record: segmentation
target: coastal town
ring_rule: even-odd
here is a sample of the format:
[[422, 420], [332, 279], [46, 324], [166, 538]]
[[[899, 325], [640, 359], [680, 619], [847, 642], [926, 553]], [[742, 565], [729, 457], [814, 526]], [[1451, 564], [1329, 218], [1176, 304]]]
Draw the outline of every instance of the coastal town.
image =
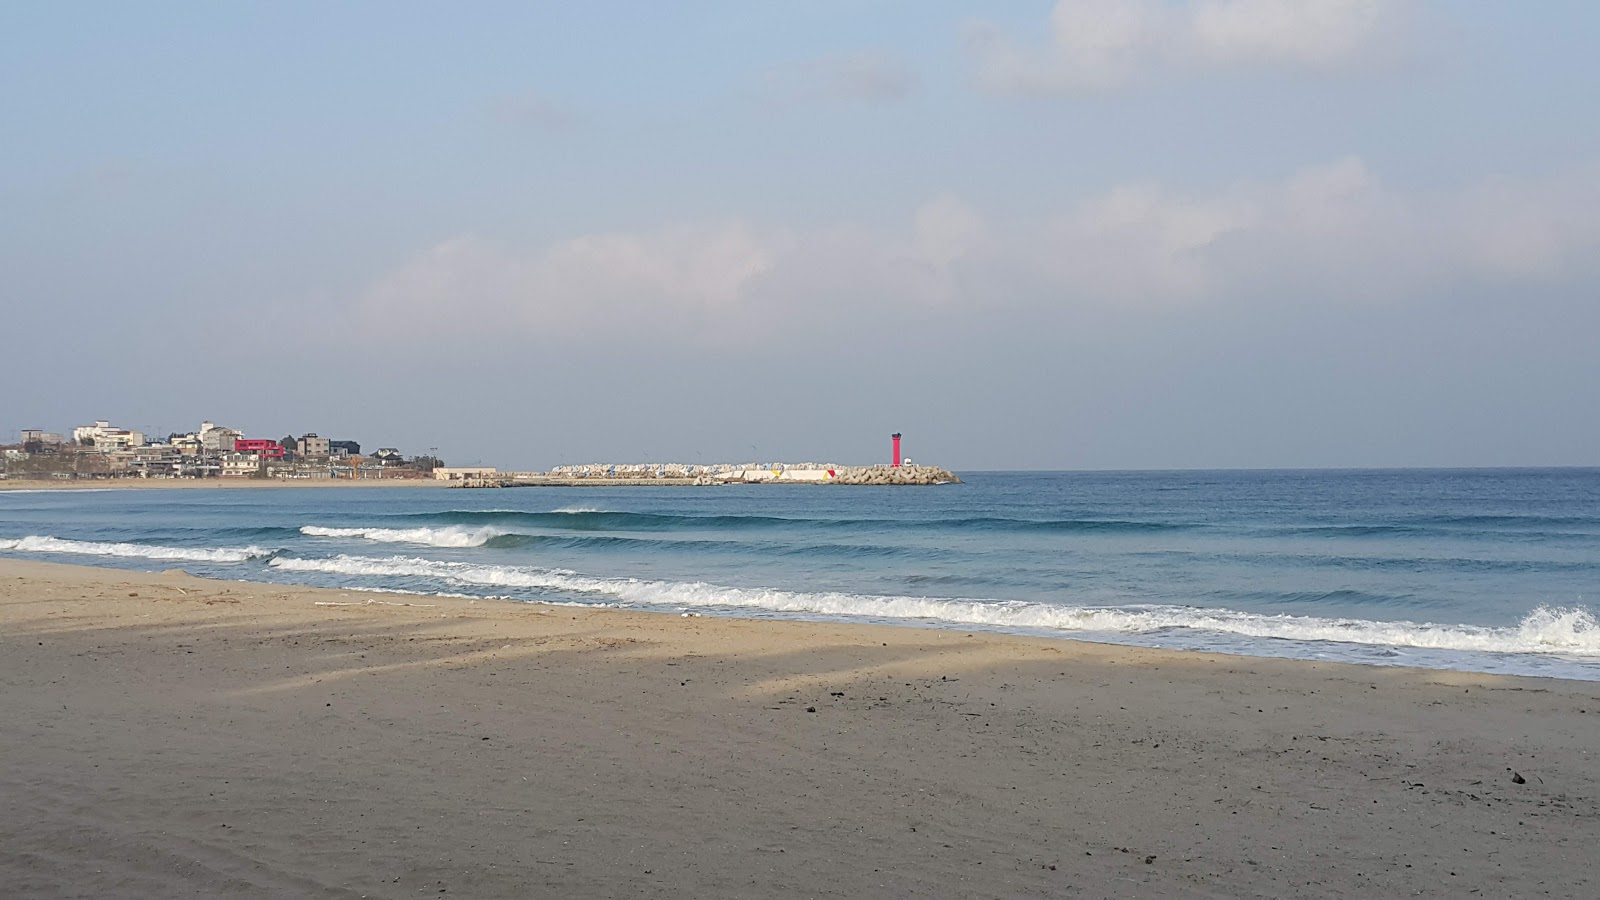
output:
[[21, 429], [16, 443], [0, 445], [0, 478], [33, 480], [188, 479], [264, 479], [305, 481], [339, 479], [433, 480], [442, 463], [433, 453], [408, 456], [395, 447], [381, 447], [366, 455], [358, 441], [324, 437], [314, 432], [275, 438], [251, 437], [241, 430], [203, 420], [197, 430], [155, 438], [140, 431], [114, 425], [106, 419], [73, 428], [70, 434], [39, 429]]

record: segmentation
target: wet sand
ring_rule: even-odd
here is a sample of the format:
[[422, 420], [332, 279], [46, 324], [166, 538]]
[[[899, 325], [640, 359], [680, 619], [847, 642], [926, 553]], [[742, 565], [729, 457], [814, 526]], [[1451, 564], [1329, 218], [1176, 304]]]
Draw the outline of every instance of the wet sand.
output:
[[1165, 897], [1600, 896], [1592, 854], [1600, 836], [1600, 683], [1241, 658], [912, 628], [721, 619], [208, 581], [193, 578], [0, 559], [0, 880], [9, 896], [624, 897], [1034, 897], [1063, 895]]

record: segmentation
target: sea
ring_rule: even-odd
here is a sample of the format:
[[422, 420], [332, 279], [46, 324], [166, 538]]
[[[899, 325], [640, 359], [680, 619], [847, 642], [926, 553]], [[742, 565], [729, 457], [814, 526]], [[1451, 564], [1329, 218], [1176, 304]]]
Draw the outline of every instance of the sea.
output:
[[717, 616], [841, 621], [1018, 634], [1242, 655], [1600, 680], [1600, 469], [962, 473], [962, 483], [927, 487], [760, 485], [697, 487], [374, 488], [0, 491], [0, 556], [142, 570], [178, 569], [211, 578]]

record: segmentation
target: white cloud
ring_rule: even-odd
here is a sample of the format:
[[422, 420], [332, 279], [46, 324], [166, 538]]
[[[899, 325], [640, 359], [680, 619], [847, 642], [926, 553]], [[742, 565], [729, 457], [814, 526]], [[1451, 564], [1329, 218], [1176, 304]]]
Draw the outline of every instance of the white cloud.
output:
[[1049, 17], [1049, 43], [1040, 49], [1020, 44], [993, 25], [981, 23], [968, 27], [968, 43], [978, 59], [981, 84], [992, 91], [1008, 94], [1041, 94], [1098, 91], [1119, 87], [1151, 71], [1260, 65], [1321, 69], [1344, 67], [1366, 58], [1394, 38], [1409, 0], [1057, 0]]
[[1121, 185], [1048, 216], [996, 220], [949, 194], [929, 201], [895, 229], [844, 225], [804, 230], [756, 227], [743, 222], [687, 223], [644, 232], [590, 234], [523, 250], [468, 236], [444, 241], [374, 284], [356, 306], [360, 320], [371, 327], [434, 337], [450, 333], [532, 335], [556, 339], [671, 335], [717, 341], [828, 328], [840, 318], [886, 322], [910, 314], [969, 315], [1000, 307], [1035, 310], [1099, 307], [1146, 313], [1173, 306], [1270, 299], [1305, 303], [1399, 301], [1473, 285], [1600, 278], [1600, 164], [1537, 180], [1492, 182], [1434, 194], [1392, 191], [1357, 157], [1304, 168], [1278, 181], [1240, 184], [1206, 193], [1186, 193], [1152, 183]]
[[1314, 67], [1336, 66], [1356, 58], [1393, 23], [1397, 5], [1393, 0], [1202, 0], [1194, 5], [1180, 26], [1194, 51], [1203, 59], [1220, 64], [1276, 63]]

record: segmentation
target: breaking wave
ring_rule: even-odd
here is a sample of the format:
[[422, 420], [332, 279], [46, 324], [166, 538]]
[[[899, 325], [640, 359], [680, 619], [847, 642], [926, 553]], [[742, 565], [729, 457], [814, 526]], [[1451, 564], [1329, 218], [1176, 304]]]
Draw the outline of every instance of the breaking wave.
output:
[[49, 493], [53, 494], [68, 493], [103, 493], [117, 490], [112, 488], [31, 488], [27, 489], [7, 488], [0, 491], [0, 496]]
[[629, 605], [653, 607], [716, 607], [811, 615], [936, 622], [1081, 634], [1143, 634], [1183, 630], [1235, 636], [1296, 641], [1318, 641], [1493, 653], [1548, 653], [1600, 657], [1600, 624], [1590, 609], [1540, 607], [1511, 628], [1291, 615], [1266, 615], [1233, 610], [1167, 606], [1089, 607], [981, 599], [949, 599], [726, 587], [704, 583], [593, 577], [562, 570], [438, 561], [417, 558], [340, 556], [327, 559], [273, 558], [269, 565], [283, 571], [394, 578], [419, 578], [488, 588], [546, 590], [591, 596]]
[[484, 524], [532, 526], [558, 530], [657, 531], [684, 529], [741, 530], [776, 528], [847, 529], [872, 528], [944, 532], [948, 531], [1076, 533], [1137, 533], [1194, 530], [1206, 526], [1187, 522], [1101, 518], [1034, 519], [997, 516], [918, 518], [880, 518], [781, 516], [745, 514], [686, 514], [612, 511], [574, 505], [546, 512], [497, 509], [487, 510], [452, 510], [440, 513], [419, 513], [401, 517], [437, 524]]
[[71, 554], [94, 556], [223, 563], [236, 563], [272, 557], [277, 551], [254, 546], [238, 548], [183, 548], [122, 543], [76, 541], [48, 536], [28, 536], [20, 539], [0, 539], [0, 551]]
[[404, 529], [347, 527], [331, 527], [309, 525], [299, 528], [301, 534], [314, 537], [358, 538], [385, 543], [407, 543], [447, 548], [479, 547], [508, 532], [503, 529], [488, 526], [478, 527], [456, 526], [436, 527], [423, 527]]

